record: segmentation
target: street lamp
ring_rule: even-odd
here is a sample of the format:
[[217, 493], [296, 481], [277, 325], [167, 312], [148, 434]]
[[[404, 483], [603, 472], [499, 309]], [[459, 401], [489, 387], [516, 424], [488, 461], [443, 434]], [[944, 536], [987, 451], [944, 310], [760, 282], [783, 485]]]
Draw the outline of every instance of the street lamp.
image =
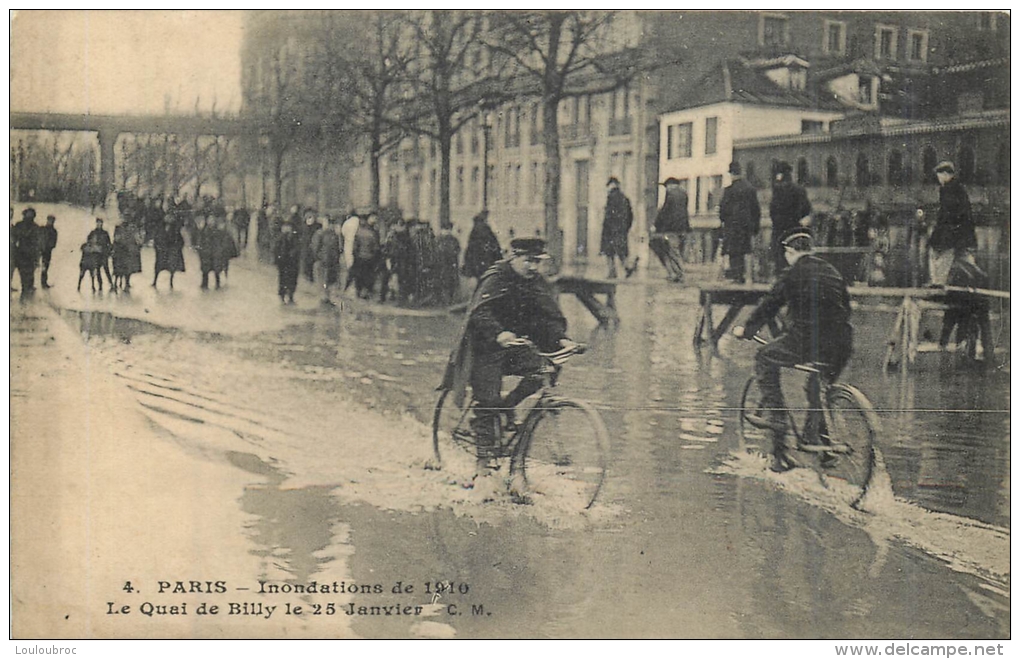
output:
[[492, 126], [492, 113], [486, 109], [483, 115], [483, 121], [482, 125], [483, 131], [483, 188], [482, 211], [488, 211], [488, 195], [489, 167], [488, 162], [489, 156], [490, 134]]

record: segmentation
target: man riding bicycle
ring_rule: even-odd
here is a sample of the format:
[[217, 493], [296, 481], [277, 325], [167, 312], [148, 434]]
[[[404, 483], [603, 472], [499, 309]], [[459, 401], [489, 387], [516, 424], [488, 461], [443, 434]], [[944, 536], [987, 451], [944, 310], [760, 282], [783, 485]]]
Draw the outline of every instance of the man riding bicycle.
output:
[[[831, 264], [812, 253], [813, 237], [808, 229], [794, 227], [778, 242], [789, 265], [744, 325], [735, 327], [732, 333], [739, 338], [750, 339], [777, 314], [782, 307], [789, 307], [786, 332], [760, 349], [756, 357], [755, 370], [761, 393], [764, 418], [761, 425], [769, 428], [773, 435], [773, 471], [782, 472], [799, 466], [786, 443], [788, 414], [780, 385], [780, 368], [809, 363], [817, 363], [822, 378], [831, 381], [839, 375], [849, 360], [852, 350], [852, 329], [850, 325], [850, 298], [846, 283], [842, 276]], [[822, 408], [817, 377], [811, 377], [806, 388], [810, 409], [804, 435], [809, 442], [825, 442], [827, 433]], [[830, 466], [835, 460], [831, 454], [824, 454], [822, 466]]]
[[[501, 414], [505, 416], [508, 430], [515, 429], [515, 407], [542, 387], [543, 381], [540, 372], [546, 362], [539, 352], [552, 352], [574, 344], [566, 338], [567, 323], [559, 307], [554, 291], [538, 269], [549, 257], [545, 250], [545, 241], [539, 238], [519, 238], [511, 241], [511, 256], [494, 264], [481, 276], [471, 302], [467, 322], [457, 349], [452, 354], [440, 389], [452, 390], [457, 405], [462, 405], [466, 385], [471, 384], [475, 406], [471, 425], [477, 444], [477, 463], [479, 474], [488, 471], [495, 454]], [[506, 375], [522, 376], [520, 383], [504, 398], [501, 394], [502, 378]]]

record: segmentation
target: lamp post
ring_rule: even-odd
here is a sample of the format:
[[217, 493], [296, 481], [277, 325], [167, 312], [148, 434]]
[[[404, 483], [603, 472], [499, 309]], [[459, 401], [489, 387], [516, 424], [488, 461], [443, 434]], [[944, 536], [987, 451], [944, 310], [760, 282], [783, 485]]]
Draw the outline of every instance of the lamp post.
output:
[[483, 116], [483, 185], [482, 210], [487, 211], [488, 207], [489, 159], [490, 134], [492, 126], [492, 113], [486, 110]]

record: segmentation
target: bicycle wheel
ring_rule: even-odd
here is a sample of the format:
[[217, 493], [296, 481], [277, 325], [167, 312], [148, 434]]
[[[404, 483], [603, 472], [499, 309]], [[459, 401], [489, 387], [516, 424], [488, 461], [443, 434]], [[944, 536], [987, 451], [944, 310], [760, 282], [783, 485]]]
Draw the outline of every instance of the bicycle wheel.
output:
[[739, 446], [742, 451], [757, 451], [767, 458], [771, 456], [771, 435], [761, 424], [761, 393], [755, 376], [751, 376], [747, 381], [742, 392], [739, 414]]
[[432, 428], [434, 460], [435, 464], [430, 466], [436, 469], [441, 468], [442, 462], [440, 447], [441, 443], [448, 445], [452, 443], [459, 445], [467, 451], [474, 447], [470, 442], [469, 421], [470, 408], [468, 402], [471, 396], [465, 395], [463, 406], [456, 405], [448, 390], [444, 390], [440, 394], [434, 410]]
[[826, 389], [826, 402], [829, 426], [829, 436], [832, 448], [831, 454], [837, 458], [835, 465], [825, 469], [826, 480], [831, 484], [833, 480], [841, 484], [850, 505], [856, 505], [867, 491], [874, 469], [874, 441], [877, 433], [878, 419], [870, 402], [860, 391], [850, 385], [836, 383]]
[[595, 502], [605, 480], [609, 448], [608, 433], [600, 416], [589, 404], [578, 401], [550, 399], [540, 402], [527, 417], [520, 441], [515, 450], [511, 466], [512, 481], [522, 476], [529, 495], [553, 498], [570, 508], [589, 509]]

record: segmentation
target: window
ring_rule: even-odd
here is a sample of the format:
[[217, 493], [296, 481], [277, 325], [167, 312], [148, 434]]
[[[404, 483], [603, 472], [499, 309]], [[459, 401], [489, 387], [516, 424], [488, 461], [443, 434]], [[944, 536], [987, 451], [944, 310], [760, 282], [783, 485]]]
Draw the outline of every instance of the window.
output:
[[614, 91], [611, 96], [611, 117], [614, 119], [622, 119], [630, 116], [629, 89], [629, 85]]
[[800, 157], [797, 162], [796, 173], [796, 179], [798, 184], [807, 186], [809, 177], [809, 169], [807, 160], [804, 157]]
[[924, 149], [922, 156], [922, 171], [921, 180], [927, 184], [933, 184], [937, 183], [937, 178], [934, 172], [938, 162], [937, 154], [934, 148], [930, 146]]
[[437, 203], [436, 201], [438, 196], [437, 171], [435, 168], [430, 171], [429, 184], [430, 189], [429, 192], [429, 204], [431, 207], [435, 207]]
[[455, 138], [455, 149], [457, 155], [463, 155], [463, 135], [462, 131], [457, 131]]
[[926, 62], [927, 58], [929, 34], [927, 30], [922, 30], [908, 29], [908, 60], [912, 62]]
[[539, 163], [532, 161], [530, 171], [530, 195], [533, 200], [537, 200], [541, 199], [542, 189], [540, 188], [539, 169]]
[[858, 81], [858, 102], [863, 105], [874, 105], [873, 82], [873, 78], [869, 76], [859, 76]]
[[824, 121], [808, 120], [802, 120], [801, 125], [801, 133], [819, 133], [823, 132], [824, 126]]
[[689, 122], [675, 125], [669, 127], [667, 159], [690, 158], [692, 155], [691, 145], [693, 124]]
[[512, 203], [515, 207], [520, 205], [521, 168], [522, 170], [521, 164], [516, 164], [514, 168], [513, 189], [513, 199]]
[[966, 184], [973, 183], [975, 179], [976, 165], [975, 151], [970, 145], [964, 145], [959, 150], [957, 163], [960, 182]]
[[457, 167], [456, 174], [456, 183], [455, 204], [458, 206], [463, 206], [464, 202], [464, 167]]
[[856, 186], [862, 188], [870, 186], [870, 175], [869, 162], [867, 156], [864, 154], [859, 154], [856, 163]]
[[846, 51], [846, 23], [841, 21], [825, 20], [824, 25], [824, 33], [823, 52], [832, 55], [845, 55]]
[[761, 14], [759, 18], [759, 45], [768, 46], [781, 46], [788, 43], [788, 20], [785, 16], [778, 14]]
[[901, 186], [904, 182], [903, 171], [903, 157], [901, 151], [893, 149], [890, 153], [888, 159], [887, 181], [890, 186]]
[[979, 31], [996, 31], [997, 27], [996, 14], [995, 12], [980, 12], [977, 17], [977, 27]]
[[875, 57], [878, 59], [895, 60], [897, 57], [897, 30], [896, 26], [878, 25], [876, 29], [875, 44], [876, 42]]
[[716, 209], [721, 199], [723, 190], [723, 177], [719, 175], [711, 177], [710, 187], [708, 193], [707, 210], [710, 211]]
[[479, 186], [480, 168], [476, 166], [472, 170], [471, 176], [470, 195], [470, 202], [472, 206], [477, 206], [479, 199]]
[[388, 205], [391, 207], [398, 207], [400, 195], [399, 193], [400, 181], [399, 175], [394, 174], [389, 176], [389, 186]]
[[471, 154], [476, 156], [479, 152], [479, 146], [480, 142], [479, 137], [479, 128], [478, 119], [476, 119], [471, 122]]
[[1010, 185], [1010, 145], [1008, 141], [1004, 141], [999, 146], [996, 159], [996, 181], [998, 185]]
[[830, 188], [839, 188], [838, 171], [838, 163], [835, 156], [830, 156], [826, 162], [826, 185]]
[[706, 119], [705, 130], [705, 154], [708, 155], [715, 154], [717, 150], [717, 141], [718, 117], [710, 117]]

